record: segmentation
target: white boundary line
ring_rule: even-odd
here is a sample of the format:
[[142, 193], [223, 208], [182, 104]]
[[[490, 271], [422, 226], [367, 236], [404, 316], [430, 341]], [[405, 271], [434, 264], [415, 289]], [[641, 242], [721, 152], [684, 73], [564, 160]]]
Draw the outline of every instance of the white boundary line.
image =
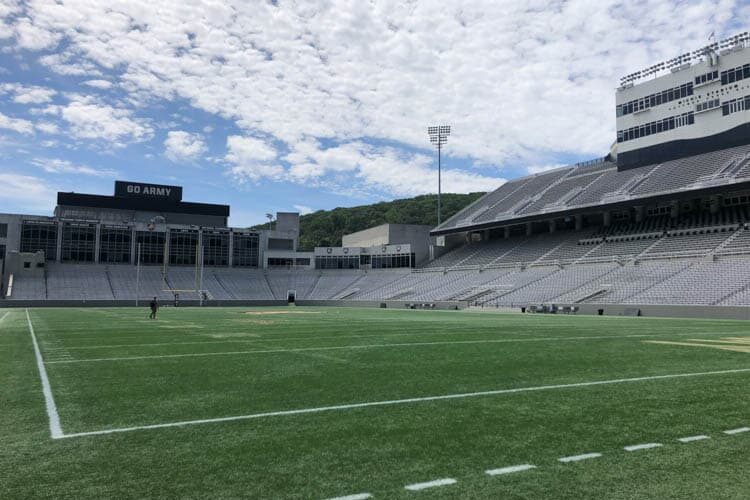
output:
[[660, 375], [630, 378], [585, 382], [505, 389], [486, 391], [400, 399], [347, 404], [310, 408], [267, 412], [235, 416], [181, 421], [175, 422], [108, 429], [67, 434], [57, 436], [63, 438], [68, 438], [130, 432], [134, 431], [158, 429], [215, 423], [248, 420], [271, 417], [288, 416], [373, 407], [388, 406], [457, 399], [528, 392], [629, 383], [660, 380], [729, 374], [746, 373], [750, 372], [750, 368], [705, 372]]
[[527, 464], [521, 464], [523, 465], [510, 466], [494, 469], [486, 470], [485, 473], [491, 476], [508, 474], [526, 471], [537, 468], [535, 465]]
[[588, 453], [579, 455], [562, 457], [557, 460], [563, 463], [576, 462], [589, 459], [598, 458], [603, 455], [600, 453]]
[[457, 480], [450, 478], [445, 478], [427, 482], [419, 483], [412, 484], [405, 486], [405, 489], [412, 491], [417, 491], [430, 488], [456, 484]]
[[742, 427], [736, 429], [728, 430], [724, 431], [724, 434], [729, 435], [733, 435], [748, 432], [750, 432], [750, 427]]
[[40, 350], [37, 341], [32, 323], [30, 317], [28, 309], [25, 310], [29, 329], [35, 353], [37, 366], [42, 384], [42, 388], [44, 396], [49, 423], [50, 434], [53, 439], [58, 439], [64, 437], [57, 408], [52, 393], [51, 388]]
[[626, 446], [625, 445], [624, 450], [629, 452], [650, 449], [664, 446], [660, 443], [645, 443], [647, 444], [642, 444]]
[[329, 500], [364, 500], [372, 497], [373, 496], [369, 493], [362, 493], [358, 494], [355, 494], [332, 498], [328, 499]]
[[704, 440], [710, 439], [710, 437], [706, 435], [697, 435], [695, 436], [691, 436], [680, 438], [678, 438], [678, 441], [682, 443], [687, 443]]

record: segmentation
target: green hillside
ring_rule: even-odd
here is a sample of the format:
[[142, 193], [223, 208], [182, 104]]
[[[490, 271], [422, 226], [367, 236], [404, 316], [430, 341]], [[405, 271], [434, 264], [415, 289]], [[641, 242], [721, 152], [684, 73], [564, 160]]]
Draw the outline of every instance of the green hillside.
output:
[[[425, 195], [412, 198], [346, 208], [341, 207], [330, 210], [321, 210], [300, 217], [300, 250], [311, 250], [317, 246], [340, 246], [344, 235], [382, 224], [387, 223], [437, 225], [437, 195]], [[468, 194], [442, 194], [443, 212], [443, 221], [483, 195], [485, 193], [472, 193]], [[268, 224], [256, 226], [257, 229], [267, 228]]]

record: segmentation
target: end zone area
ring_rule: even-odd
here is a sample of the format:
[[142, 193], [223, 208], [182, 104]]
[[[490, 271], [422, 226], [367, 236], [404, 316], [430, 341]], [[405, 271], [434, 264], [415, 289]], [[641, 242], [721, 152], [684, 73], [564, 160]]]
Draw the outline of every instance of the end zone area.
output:
[[[1, 438], [4, 444], [0, 498], [71, 496], [78, 498], [214, 497], [287, 498], [745, 498], [750, 482], [744, 466], [750, 461], [750, 413], [750, 354], [744, 349], [717, 349], [712, 346], [743, 346], [750, 335], [746, 322], [699, 320], [523, 315], [464, 312], [331, 308], [257, 309], [162, 309], [154, 322], [144, 309], [30, 309], [0, 309]], [[59, 418], [59, 434], [55, 434], [54, 415]]]

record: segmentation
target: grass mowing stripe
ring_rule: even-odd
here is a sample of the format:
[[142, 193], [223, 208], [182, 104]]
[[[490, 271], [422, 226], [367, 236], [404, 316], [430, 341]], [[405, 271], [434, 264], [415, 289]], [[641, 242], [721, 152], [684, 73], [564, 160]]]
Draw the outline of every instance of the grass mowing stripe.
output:
[[[441, 333], [406, 333], [392, 334], [388, 333], [369, 335], [312, 336], [300, 337], [268, 337], [243, 340], [214, 340], [182, 342], [181, 341], [152, 343], [79, 346], [65, 347], [72, 350], [83, 350], [117, 348], [163, 346], [229, 344], [235, 343], [244, 344], [267, 342], [324, 340], [369, 338], [398, 337], [406, 336], [410, 337], [448, 335], [467, 335], [453, 332]], [[659, 334], [608, 335], [563, 337], [518, 338], [502, 339], [487, 339], [483, 341], [490, 341], [500, 343], [541, 342], [576, 341], [581, 340], [617, 340], [631, 338], [676, 337], [690, 335], [695, 335], [695, 333], [669, 334]], [[734, 335], [734, 333], [711, 332], [703, 335]], [[480, 335], [480, 333], [473, 333], [470, 335]]]
[[[556, 338], [550, 339], [527, 339], [517, 340], [503, 339], [446, 341], [375, 344], [340, 346], [316, 347], [258, 350], [175, 354], [132, 356], [97, 358], [84, 358], [65, 360], [49, 361], [48, 364], [57, 363], [82, 363], [118, 361], [196, 357], [242, 355], [294, 352], [363, 349], [389, 348], [400, 347], [416, 347], [440, 345], [499, 344], [513, 342], [564, 341], [592, 339], [594, 337], [572, 337], [565, 339]], [[604, 336], [599, 338], [621, 339], [626, 337]], [[629, 337], [643, 337], [647, 335], [634, 335]]]
[[457, 480], [450, 478], [445, 478], [427, 482], [419, 483], [412, 484], [405, 486], [405, 489], [412, 491], [417, 491], [430, 488], [456, 484]]
[[[518, 393], [583, 387], [632, 383], [659, 380], [742, 373], [750, 372], [750, 368], [718, 371], [660, 375], [631, 378], [595, 381], [587, 382], [504, 389], [489, 391], [409, 398], [403, 399], [346, 404], [313, 408], [277, 411], [217, 418], [191, 420], [158, 424], [145, 425], [66, 434], [58, 437], [68, 438], [89, 436], [186, 426], [246, 420], [271, 417], [288, 416], [373, 407], [399, 405], [435, 401]], [[636, 447], [624, 447], [631, 452], [628, 448], [641, 449], [637, 447], [651, 445], [636, 445]]]
[[61, 438], [64, 435], [61, 427], [60, 420], [56, 405], [52, 393], [51, 388], [40, 350], [37, 341], [32, 323], [30, 317], [28, 309], [25, 310], [29, 329], [36, 357], [36, 362], [40, 377], [49, 421], [50, 434], [53, 439]]

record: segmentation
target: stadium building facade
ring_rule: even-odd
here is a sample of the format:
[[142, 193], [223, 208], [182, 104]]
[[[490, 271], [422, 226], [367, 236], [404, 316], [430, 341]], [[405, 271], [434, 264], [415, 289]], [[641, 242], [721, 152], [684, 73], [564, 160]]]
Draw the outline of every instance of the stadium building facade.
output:
[[[750, 151], [750, 37], [745, 33], [625, 77], [616, 92], [617, 136], [609, 153], [601, 158], [511, 180], [434, 228], [388, 224], [343, 237], [343, 247], [321, 247], [309, 252], [298, 252], [299, 224], [298, 214], [279, 214], [273, 230], [258, 231], [227, 227], [228, 206], [183, 202], [180, 187], [117, 182], [114, 197], [60, 193], [54, 217], [0, 215], [0, 249], [7, 253], [3, 295], [8, 302], [71, 300], [126, 301], [156, 295], [169, 300], [178, 289], [186, 300], [200, 295], [216, 301], [329, 301], [421, 307], [445, 306], [522, 307], [615, 314], [636, 311], [653, 314], [750, 317]], [[137, 261], [143, 265], [137, 282], [132, 269]]]

